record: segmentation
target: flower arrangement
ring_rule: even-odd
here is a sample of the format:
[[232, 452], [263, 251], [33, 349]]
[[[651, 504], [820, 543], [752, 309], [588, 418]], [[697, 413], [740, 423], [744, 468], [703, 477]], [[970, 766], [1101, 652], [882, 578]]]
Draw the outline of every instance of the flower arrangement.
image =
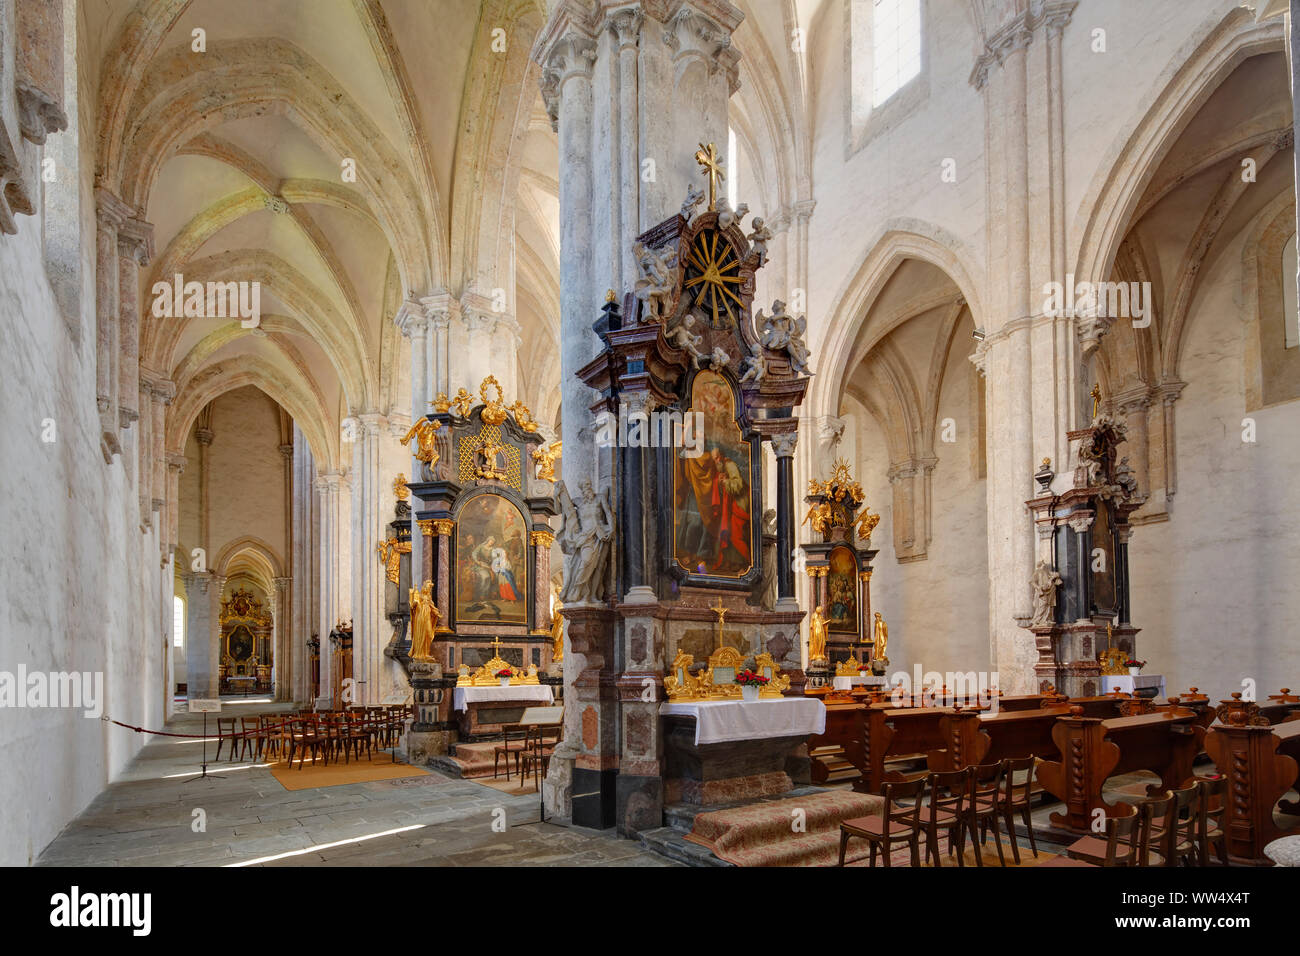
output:
[[735, 675], [734, 683], [743, 686], [751, 686], [762, 687], [769, 683], [770, 678], [761, 675], [751, 670], [747, 669]]
[[1145, 666], [1146, 661], [1134, 659], [1127, 659], [1124, 666], [1131, 668], [1140, 668]]
[[499, 678], [512, 678], [514, 675], [512, 670], [507, 667], [496, 672], [495, 676]]

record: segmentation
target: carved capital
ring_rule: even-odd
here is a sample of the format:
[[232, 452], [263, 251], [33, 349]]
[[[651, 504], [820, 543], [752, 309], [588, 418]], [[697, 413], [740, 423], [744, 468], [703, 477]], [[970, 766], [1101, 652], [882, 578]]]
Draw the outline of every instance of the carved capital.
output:
[[797, 432], [791, 431], [772, 435], [771, 442], [774, 454], [778, 459], [793, 457], [798, 441]]

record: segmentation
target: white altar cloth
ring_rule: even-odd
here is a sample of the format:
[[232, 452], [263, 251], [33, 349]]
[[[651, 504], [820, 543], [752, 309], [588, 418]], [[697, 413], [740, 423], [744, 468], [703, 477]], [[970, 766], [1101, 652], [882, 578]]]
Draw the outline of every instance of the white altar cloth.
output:
[[826, 708], [822, 702], [813, 698], [787, 697], [746, 702], [742, 700], [673, 702], [662, 704], [659, 713], [663, 715], [693, 716], [696, 720], [695, 745], [755, 739], [821, 734], [825, 732]]
[[487, 701], [491, 702], [538, 701], [548, 704], [554, 702], [554, 694], [550, 685], [514, 685], [510, 686], [455, 688], [453, 698], [453, 711], [465, 711], [469, 703]]
[[860, 675], [854, 676], [837, 676], [833, 678], [833, 690], [849, 690], [854, 686], [885, 686], [885, 678], [882, 676]]
[[1164, 675], [1141, 674], [1137, 676], [1125, 675], [1102, 675], [1101, 680], [1100, 694], [1105, 694], [1118, 690], [1131, 694], [1140, 689], [1157, 688], [1156, 697], [1163, 699], [1167, 696]]

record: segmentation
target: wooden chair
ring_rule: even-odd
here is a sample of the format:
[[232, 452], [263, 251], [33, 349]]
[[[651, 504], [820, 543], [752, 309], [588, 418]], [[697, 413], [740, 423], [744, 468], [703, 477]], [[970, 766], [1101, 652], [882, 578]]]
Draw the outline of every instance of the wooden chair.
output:
[[245, 754], [251, 753], [254, 759], [260, 759], [263, 747], [262, 728], [259, 717], [240, 717], [240, 729], [242, 735], [239, 739], [240, 747], [240, 760], [245, 759]]
[[234, 760], [238, 751], [238, 738], [236, 734], [237, 718], [232, 718], [216, 717], [218, 732], [218, 746], [214, 762], [219, 761], [222, 747], [228, 738], [230, 744], [230, 759]]
[[1172, 837], [1167, 842], [1166, 866], [1175, 866], [1182, 864], [1193, 865], [1199, 858], [1199, 843], [1197, 838], [1201, 798], [1200, 787], [1194, 782], [1188, 786], [1172, 791], [1175, 799], [1176, 807]]
[[1212, 846], [1221, 865], [1227, 866], [1226, 834], [1223, 828], [1222, 821], [1226, 806], [1226, 777], [1196, 777], [1196, 784], [1200, 792], [1199, 796], [1197, 836], [1199, 862], [1201, 866], [1209, 866], [1209, 851]]
[[[905, 843], [910, 847], [911, 866], [920, 866], [919, 839], [921, 834], [920, 813], [927, 775], [919, 774], [913, 778], [884, 783], [882, 789], [884, 804], [881, 814], [850, 819], [840, 822], [840, 837], [839, 866], [844, 866], [849, 838], [857, 837], [868, 840], [870, 847], [869, 865], [874, 868], [878, 849], [884, 848], [884, 867], [891, 867], [891, 855], [894, 844]], [[913, 802], [906, 804], [900, 802], [909, 799]]]
[[[521, 757], [531, 733], [530, 728], [517, 724], [504, 724], [503, 729], [502, 743], [494, 748], [494, 779], [498, 776], [500, 759], [504, 756], [506, 761], [506, 780], [510, 781], [510, 766], [513, 759], [516, 773], [520, 773]], [[512, 746], [512, 742], [518, 743], [518, 746]]]
[[[1003, 760], [1003, 812], [1014, 860], [1017, 865], [1021, 863], [1013, 817], [1018, 811], [1026, 829], [1032, 852], [1036, 859], [1038, 855], [1031, 816], [1034, 773], [1037, 763], [1037, 758], [1030, 756], [1022, 758], [1007, 758]], [[1023, 772], [1025, 776], [1021, 782], [1016, 782], [1015, 775]]]
[[1130, 806], [1125, 813], [1106, 818], [1106, 835], [1104, 839], [1093, 835], [1082, 837], [1068, 847], [1066, 853], [1069, 858], [1096, 866], [1109, 867], [1128, 867], [1137, 865], [1138, 855], [1137, 839], [1140, 829], [1141, 815], [1137, 807]]
[[1172, 791], [1167, 790], [1161, 795], [1146, 799], [1138, 805], [1141, 817], [1138, 862], [1138, 866], [1164, 866], [1171, 855], [1177, 817], [1177, 803]]
[[326, 740], [320, 729], [318, 717], [312, 716], [292, 719], [290, 730], [288, 762], [291, 766], [295, 751], [299, 756], [299, 768], [301, 771], [306, 752], [310, 750], [314, 764], [326, 746]]
[[519, 755], [521, 786], [531, 771], [534, 778], [534, 789], [539, 789], [541, 775], [545, 774], [556, 743], [547, 744], [545, 737], [555, 729], [554, 725], [534, 725], [526, 728], [523, 748]]
[[259, 718], [259, 727], [263, 748], [263, 756], [268, 760], [273, 756], [279, 757], [281, 749], [281, 718], [274, 714], [261, 714]]
[[1003, 762], [971, 767], [970, 790], [967, 812], [967, 828], [976, 849], [977, 866], [984, 866], [982, 851], [988, 829], [992, 830], [1000, 866], [1005, 867], [1005, 858], [1000, 838], [999, 816], [1002, 812], [1001, 799], [1003, 772]]
[[967, 817], [965, 810], [965, 802], [969, 796], [971, 771], [969, 767], [963, 770], [950, 772], [931, 772], [927, 781], [929, 795], [922, 823], [926, 837], [926, 861], [937, 867], [941, 866], [938, 844], [938, 834], [941, 829], [947, 834], [949, 852], [955, 852], [958, 867], [964, 867], [964, 848]]

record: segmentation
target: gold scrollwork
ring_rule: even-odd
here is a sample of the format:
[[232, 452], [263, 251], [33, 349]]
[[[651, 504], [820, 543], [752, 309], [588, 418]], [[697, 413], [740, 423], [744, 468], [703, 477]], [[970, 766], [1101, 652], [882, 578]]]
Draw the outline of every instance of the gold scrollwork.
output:
[[432, 525], [436, 534], [441, 537], [448, 537], [452, 535], [455, 523], [453, 519], [432, 519]]
[[424, 537], [431, 537], [433, 533], [433, 520], [426, 519], [417, 521], [417, 522]]
[[446, 392], [440, 392], [433, 401], [429, 403], [434, 409], [437, 414], [446, 414], [449, 410], [451, 403]]
[[552, 532], [543, 530], [530, 531], [530, 539], [533, 546], [549, 550], [556, 537]]
[[790, 677], [782, 672], [780, 667], [768, 651], [756, 656], [754, 672], [769, 678], [769, 682], [763, 686], [759, 694], [760, 698], [781, 698], [790, 685]]
[[[504, 404], [504, 393], [499, 383], [493, 375], [489, 375], [481, 383], [479, 391], [484, 407], [481, 417], [486, 424], [500, 425], [507, 416], [507, 410]], [[495, 399], [489, 399], [488, 394], [489, 385], [495, 389], [496, 395]]]

